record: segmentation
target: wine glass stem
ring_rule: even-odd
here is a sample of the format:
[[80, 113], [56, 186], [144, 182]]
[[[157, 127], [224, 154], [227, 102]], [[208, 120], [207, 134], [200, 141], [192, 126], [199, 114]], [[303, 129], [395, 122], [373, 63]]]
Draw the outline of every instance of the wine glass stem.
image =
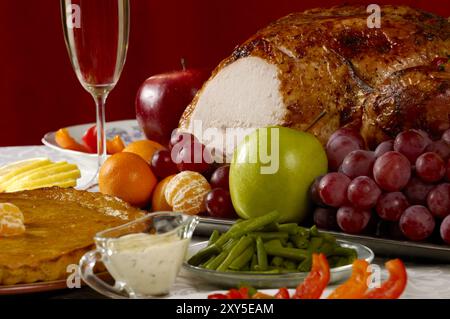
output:
[[105, 161], [107, 157], [106, 137], [105, 130], [105, 107], [106, 101], [108, 94], [106, 93], [100, 95], [94, 96], [95, 101], [96, 105], [96, 115], [97, 137], [97, 144], [98, 166], [98, 171]]

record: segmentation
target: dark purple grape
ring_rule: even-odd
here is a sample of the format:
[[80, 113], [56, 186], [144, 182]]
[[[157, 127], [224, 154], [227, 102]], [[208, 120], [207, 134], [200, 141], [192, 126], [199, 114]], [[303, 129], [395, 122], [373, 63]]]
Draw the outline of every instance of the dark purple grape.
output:
[[318, 178], [317, 176], [312, 184], [311, 183], [310, 190], [310, 197], [314, 204], [318, 205], [319, 206], [326, 206], [324, 202], [322, 200], [319, 193], [319, 188], [320, 180], [321, 180], [323, 176], [318, 176]]
[[424, 138], [425, 138], [428, 144], [432, 142], [432, 140], [427, 132], [421, 129], [412, 129], [410, 130], [418, 133]]
[[324, 204], [334, 207], [340, 207], [347, 203], [347, 189], [351, 181], [345, 174], [333, 172], [327, 174], [320, 180], [319, 185], [319, 194]]
[[447, 216], [443, 221], [441, 224], [440, 229], [440, 233], [441, 237], [444, 241], [445, 242], [450, 245], [450, 216]]
[[446, 142], [442, 140], [437, 140], [439, 141], [434, 141], [427, 146], [426, 151], [427, 152], [432, 152], [437, 154], [445, 161], [447, 161], [450, 157], [450, 145], [446, 143]]
[[337, 222], [339, 226], [344, 232], [352, 234], [357, 234], [362, 232], [368, 224], [371, 217], [371, 213], [366, 210], [362, 210], [349, 206], [345, 206], [338, 209], [337, 216]]
[[177, 145], [180, 147], [186, 143], [191, 144], [195, 143], [199, 143], [198, 139], [193, 135], [189, 133], [180, 131], [181, 130], [174, 130], [171, 136], [171, 138], [169, 144], [169, 149], [171, 149], [175, 146]]
[[405, 210], [400, 219], [400, 227], [404, 235], [409, 239], [415, 241], [419, 241], [423, 240], [427, 238], [432, 234], [435, 227], [435, 221], [432, 214], [430, 212], [426, 207], [420, 205], [412, 206]]
[[450, 181], [450, 158], [447, 162], [446, 169], [446, 180], [449, 181]]
[[329, 164], [329, 169], [332, 171], [337, 171], [342, 163], [345, 157], [350, 153], [355, 150], [359, 150], [361, 148], [356, 140], [351, 138], [347, 136], [342, 135], [334, 138], [327, 143], [326, 150], [327, 155]]
[[365, 142], [359, 131], [351, 128], [345, 127], [343, 127], [334, 132], [330, 137], [328, 141], [332, 141], [334, 138], [344, 136], [348, 137], [354, 140], [358, 144], [361, 149], [365, 149]]
[[389, 221], [398, 221], [403, 212], [409, 207], [409, 203], [406, 197], [403, 193], [399, 192], [393, 192], [389, 193], [384, 193], [378, 200], [376, 207], [376, 211], [379, 216], [383, 219]]
[[442, 135], [441, 139], [442, 137], [442, 141], [443, 140], [450, 145], [450, 129], [447, 129]]
[[431, 183], [440, 181], [445, 175], [446, 171], [445, 163], [440, 156], [435, 153], [428, 152], [419, 156], [416, 162], [415, 167], [416, 172], [417, 176], [421, 178], [425, 182]]
[[338, 229], [337, 219], [336, 215], [337, 213], [336, 209], [332, 208], [327, 208], [319, 207], [314, 210], [313, 216], [314, 224], [318, 227], [322, 229], [330, 230], [334, 230]]
[[227, 190], [229, 190], [229, 174], [230, 166], [228, 165], [223, 165], [215, 170], [211, 177], [210, 182], [212, 188], [221, 188]]
[[232, 219], [237, 218], [237, 215], [232, 204], [230, 195], [228, 191], [220, 188], [215, 188], [209, 192], [206, 196], [205, 201], [207, 211], [210, 216], [221, 218], [225, 218]]
[[403, 192], [411, 205], [426, 205], [426, 200], [429, 193], [434, 187], [434, 185], [423, 182], [422, 180], [415, 176], [413, 176], [408, 183], [404, 189]]
[[[193, 144], [185, 143], [181, 148], [178, 153], [174, 162], [177, 164], [179, 171], [192, 171], [197, 172], [202, 174], [208, 172], [211, 168], [213, 161], [212, 155], [209, 151], [203, 144], [197, 143], [191, 143]], [[174, 147], [172, 151], [176, 148]]]
[[376, 159], [374, 152], [362, 150], [357, 150], [348, 154], [345, 158], [341, 166], [339, 171], [351, 178], [355, 178], [359, 176], [366, 176], [371, 177], [373, 173], [373, 166]]
[[171, 175], [177, 174], [179, 172], [177, 166], [172, 160], [170, 151], [163, 149], [164, 150], [159, 150], [154, 153], [151, 160], [151, 166], [153, 173], [161, 179]]
[[374, 207], [376, 204], [378, 199], [381, 194], [381, 190], [374, 181], [370, 178], [366, 176], [361, 176], [354, 179], [350, 184], [347, 191], [347, 195], [350, 202], [355, 207], [368, 209]]
[[398, 152], [392, 151], [393, 152], [388, 152], [379, 157], [375, 162], [373, 170], [373, 175], [375, 180], [380, 187], [384, 190], [392, 192], [401, 190], [404, 186], [405, 187], [409, 180], [411, 175], [411, 166], [408, 160], [405, 156]]
[[450, 183], [444, 183], [437, 186], [430, 191], [427, 197], [427, 205], [432, 214], [436, 217], [442, 219], [449, 215], [450, 215]]
[[379, 157], [384, 154], [390, 151], [392, 151], [394, 150], [393, 146], [394, 144], [394, 140], [388, 140], [379, 144], [375, 150], [374, 153], [376, 157]]
[[423, 153], [430, 142], [430, 140], [426, 138], [418, 132], [413, 130], [408, 130], [398, 134], [394, 142], [394, 150], [401, 153], [406, 156], [406, 157], [410, 162], [413, 166], [418, 157]]

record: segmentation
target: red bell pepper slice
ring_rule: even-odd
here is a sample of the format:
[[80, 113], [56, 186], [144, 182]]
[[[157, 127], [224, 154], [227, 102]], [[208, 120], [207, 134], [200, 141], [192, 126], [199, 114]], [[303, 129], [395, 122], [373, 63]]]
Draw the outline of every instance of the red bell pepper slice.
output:
[[336, 288], [328, 297], [330, 299], [360, 299], [364, 298], [365, 293], [368, 288], [368, 281], [370, 274], [368, 270], [369, 264], [364, 260], [354, 260], [352, 267], [352, 273], [350, 278], [344, 283]]
[[86, 146], [90, 153], [97, 153], [97, 132], [96, 125], [90, 127], [85, 133], [82, 138], [84, 145]]
[[400, 297], [406, 287], [407, 281], [407, 274], [406, 269], [402, 261], [398, 259], [394, 259], [387, 262], [385, 264], [386, 269], [388, 270], [390, 275], [388, 279], [379, 287], [367, 292], [363, 297], [370, 299], [396, 299]]
[[303, 282], [296, 289], [293, 299], [319, 299], [326, 287], [329, 282], [330, 278], [330, 269], [325, 254], [313, 254], [312, 259], [312, 266], [310, 272]]
[[288, 289], [284, 288], [280, 288], [278, 292], [274, 297], [277, 299], [290, 299], [290, 295]]

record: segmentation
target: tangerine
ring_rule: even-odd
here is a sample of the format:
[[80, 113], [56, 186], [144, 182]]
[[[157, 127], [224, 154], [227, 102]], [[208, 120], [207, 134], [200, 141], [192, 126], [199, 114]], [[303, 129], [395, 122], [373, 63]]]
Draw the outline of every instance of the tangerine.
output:
[[6, 237], [13, 236], [22, 235], [25, 231], [24, 218], [23, 214], [19, 208], [13, 204], [9, 203], [0, 203], [0, 236]]
[[123, 152], [127, 152], [136, 154], [142, 157], [145, 161], [150, 162], [155, 152], [162, 149], [165, 149], [165, 147], [158, 143], [150, 140], [140, 140], [131, 143], [123, 149]]
[[172, 179], [176, 175], [170, 175], [159, 182], [155, 188], [155, 189], [152, 196], [152, 210], [155, 211], [171, 211], [172, 207], [168, 204], [165, 198], [165, 190], [167, 185]]
[[165, 189], [165, 198], [168, 204], [172, 207], [173, 211], [177, 211], [191, 215], [195, 215], [205, 211], [206, 210], [205, 203], [205, 197], [211, 189], [211, 187], [205, 177], [199, 173], [191, 171], [183, 171], [171, 179], [168, 183]]
[[151, 170], [149, 164], [136, 154], [127, 152], [120, 152], [109, 157], [102, 166], [99, 173], [99, 186], [100, 192], [117, 197], [136, 207], [143, 207], [150, 203], [152, 192], [157, 182], [156, 178]]

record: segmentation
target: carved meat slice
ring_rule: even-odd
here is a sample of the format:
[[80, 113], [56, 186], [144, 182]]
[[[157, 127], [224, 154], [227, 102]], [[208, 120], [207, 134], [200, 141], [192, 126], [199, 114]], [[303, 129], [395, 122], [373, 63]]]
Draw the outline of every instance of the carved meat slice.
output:
[[[376, 143], [392, 135], [397, 130], [378, 127], [369, 129], [366, 121], [373, 121], [374, 114], [363, 114], [372, 110], [375, 95], [380, 96], [380, 90], [394, 90], [394, 81], [389, 85], [389, 80], [399, 72], [413, 68], [422, 75], [414, 77], [419, 81], [428, 81], [435, 89], [419, 85], [414, 86], [418, 90], [423, 89], [430, 93], [439, 91], [436, 86], [448, 84], [448, 78], [439, 82], [426, 80], [431, 76], [428, 71], [417, 67], [430, 65], [438, 57], [446, 57], [450, 52], [450, 24], [446, 19], [418, 10], [401, 6], [381, 6], [381, 28], [369, 28], [367, 22], [368, 14], [365, 7], [344, 6], [327, 9], [315, 9], [300, 13], [291, 14], [264, 28], [235, 50], [231, 56], [223, 61], [187, 108], [180, 121], [180, 127], [199, 135], [194, 124], [202, 123], [202, 129], [217, 128], [223, 135], [227, 128], [245, 128], [247, 132], [259, 127], [270, 125], [281, 125], [312, 132], [323, 142], [340, 126], [353, 126], [361, 130], [366, 139]], [[445, 119], [440, 124], [439, 131], [449, 127], [448, 112], [450, 104], [444, 95], [442, 106], [433, 116]], [[410, 125], [421, 128], [430, 129], [430, 117], [425, 116], [422, 121]], [[402, 117], [397, 117], [389, 126], [402, 128]], [[385, 105], [377, 101], [377, 112], [382, 112]], [[225, 152], [232, 153], [232, 146], [229, 140]], [[413, 98], [412, 92], [404, 89], [404, 96]], [[397, 103], [406, 103], [407, 99], [399, 99]]]

